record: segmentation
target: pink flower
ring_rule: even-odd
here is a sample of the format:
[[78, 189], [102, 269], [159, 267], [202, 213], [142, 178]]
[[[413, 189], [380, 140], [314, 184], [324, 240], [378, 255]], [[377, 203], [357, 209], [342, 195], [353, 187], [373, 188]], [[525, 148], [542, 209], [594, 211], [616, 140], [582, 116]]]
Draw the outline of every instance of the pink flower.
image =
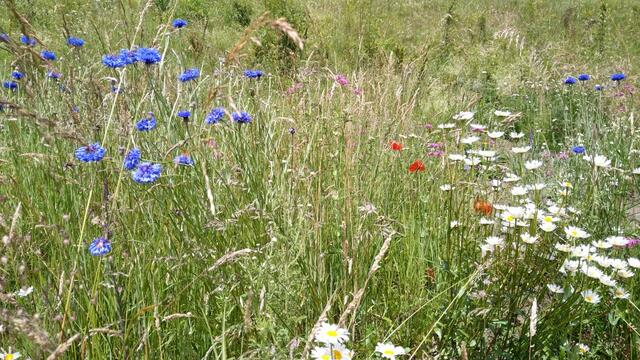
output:
[[336, 76], [335, 81], [339, 84], [343, 86], [345, 86], [349, 84], [349, 82], [347, 78], [344, 75], [340, 74]]
[[625, 247], [630, 248], [632, 248], [636, 246], [640, 245], [640, 239], [634, 238], [626, 238], [627, 242], [628, 241]]

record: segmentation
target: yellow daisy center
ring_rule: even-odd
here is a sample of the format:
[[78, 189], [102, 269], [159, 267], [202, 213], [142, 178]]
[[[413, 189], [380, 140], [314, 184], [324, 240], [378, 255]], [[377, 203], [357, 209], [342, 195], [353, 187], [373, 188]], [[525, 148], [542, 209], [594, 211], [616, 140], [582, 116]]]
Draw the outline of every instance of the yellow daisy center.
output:
[[395, 355], [394, 351], [390, 349], [387, 349], [382, 352], [386, 355]]
[[591, 296], [586, 296], [585, 299], [585, 301], [589, 302], [593, 302], [593, 297]]
[[333, 337], [337, 337], [337, 331], [333, 330], [328, 330], [326, 333], [327, 336]]
[[322, 355], [321, 358], [321, 360], [331, 360], [330, 355]]
[[333, 359], [336, 360], [341, 360], [343, 357], [341, 352], [337, 350], [333, 350]]
[[573, 237], [577, 237], [578, 235], [576, 230], [572, 230], [571, 232], [570, 230], [570, 235]]
[[551, 223], [552, 221], [552, 217], [550, 216], [545, 216], [543, 220], [545, 221], [543, 222]]
[[514, 222], [515, 220], [515, 218], [511, 215], [507, 215], [506, 218], [507, 222]]
[[12, 354], [7, 354], [4, 356], [4, 360], [12, 360], [14, 359], [14, 355]]

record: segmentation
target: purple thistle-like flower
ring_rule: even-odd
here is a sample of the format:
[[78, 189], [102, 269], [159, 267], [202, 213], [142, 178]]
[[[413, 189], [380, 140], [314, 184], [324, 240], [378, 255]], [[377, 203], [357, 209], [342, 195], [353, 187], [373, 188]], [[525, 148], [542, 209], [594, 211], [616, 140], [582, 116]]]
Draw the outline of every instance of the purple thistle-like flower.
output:
[[233, 121], [242, 124], [246, 124], [251, 122], [252, 121], [252, 117], [246, 112], [242, 111], [243, 112], [233, 112], [232, 117]]
[[139, 149], [135, 148], [129, 151], [126, 155], [123, 163], [123, 167], [127, 170], [134, 170], [139, 163], [141, 158], [141, 152]]
[[75, 150], [75, 156], [79, 161], [88, 163], [89, 162], [95, 162], [99, 161], [103, 159], [106, 153], [106, 149], [98, 143], [94, 143], [86, 146], [81, 147]]
[[146, 163], [139, 164], [136, 170], [132, 174], [132, 179], [136, 182], [142, 184], [146, 184], [155, 182], [161, 175], [162, 167], [160, 164], [156, 164], [148, 162], [144, 162]]
[[640, 239], [634, 238], [626, 238], [627, 242], [628, 243], [624, 246], [627, 248], [632, 248], [637, 246], [640, 245]]
[[345, 86], [349, 84], [349, 82], [345, 75], [340, 74], [335, 77], [335, 81], [340, 85]]
[[107, 239], [103, 237], [99, 237], [94, 239], [89, 246], [89, 251], [92, 256], [103, 256], [111, 252], [111, 242]]

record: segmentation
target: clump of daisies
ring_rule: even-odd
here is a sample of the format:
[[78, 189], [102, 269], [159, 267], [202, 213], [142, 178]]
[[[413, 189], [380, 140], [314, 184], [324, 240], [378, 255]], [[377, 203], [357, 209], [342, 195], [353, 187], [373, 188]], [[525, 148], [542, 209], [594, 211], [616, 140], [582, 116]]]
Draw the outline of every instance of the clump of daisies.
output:
[[344, 344], [349, 341], [349, 331], [334, 324], [322, 323], [317, 331], [315, 335], [315, 340], [323, 345], [317, 346], [311, 351], [311, 357], [316, 360], [334, 360], [338, 359], [347, 360], [351, 360], [353, 356], [353, 352], [347, 348]]

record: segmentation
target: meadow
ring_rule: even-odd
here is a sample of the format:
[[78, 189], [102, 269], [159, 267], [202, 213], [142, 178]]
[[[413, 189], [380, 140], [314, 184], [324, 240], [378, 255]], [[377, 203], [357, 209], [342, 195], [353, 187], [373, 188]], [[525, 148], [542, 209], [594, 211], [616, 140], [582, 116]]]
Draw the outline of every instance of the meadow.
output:
[[1, 0], [0, 31], [0, 360], [38, 359], [640, 359], [640, 218], [640, 130], [634, 114], [640, 105], [636, 91], [640, 54], [639, 3], [618, 0], [552, 1], [217, 0], [59, 0]]

